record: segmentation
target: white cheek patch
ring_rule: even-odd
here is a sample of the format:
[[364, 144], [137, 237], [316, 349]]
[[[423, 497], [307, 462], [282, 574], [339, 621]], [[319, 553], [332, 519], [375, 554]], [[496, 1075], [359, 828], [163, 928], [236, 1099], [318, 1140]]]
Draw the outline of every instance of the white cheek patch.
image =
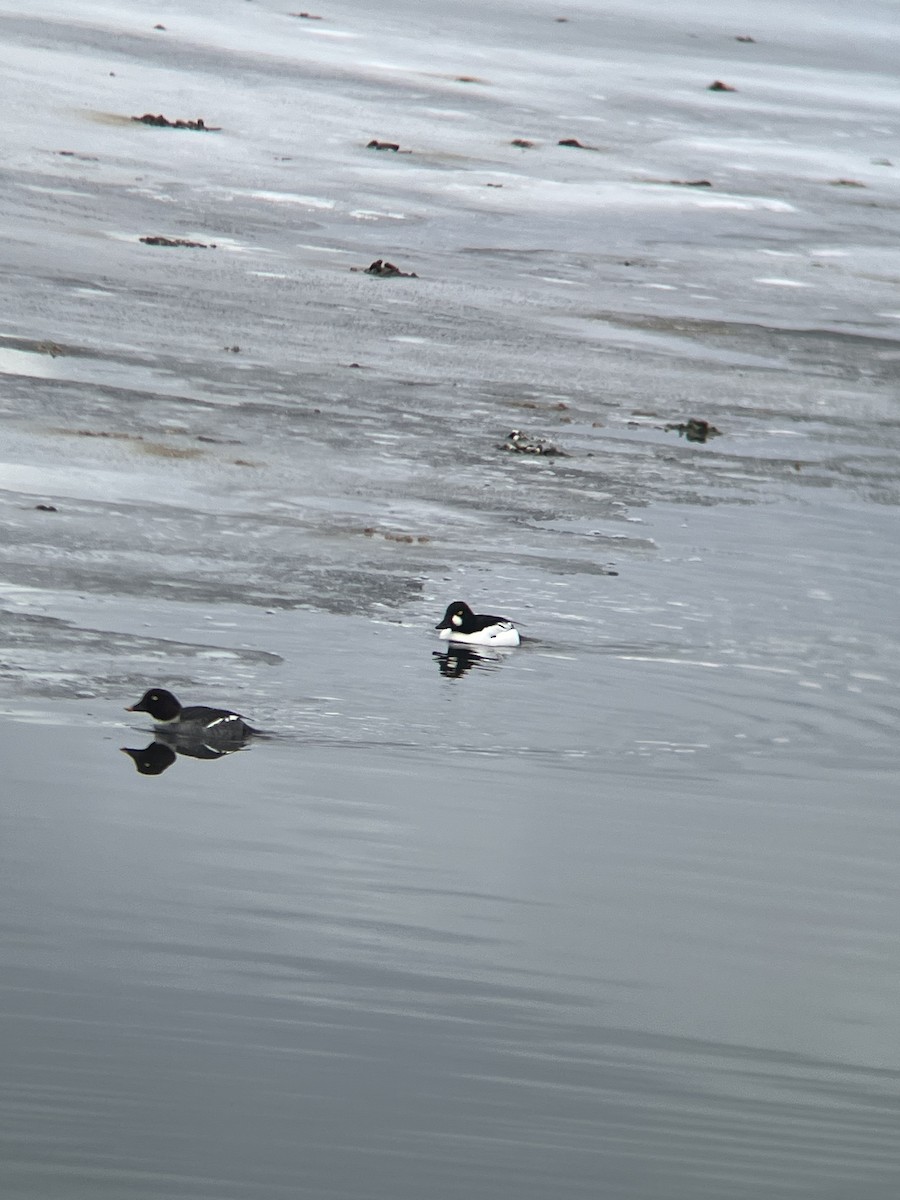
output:
[[457, 628], [461, 626], [463, 622], [462, 617], [458, 614], [454, 614], [451, 618], [451, 622], [453, 626]]

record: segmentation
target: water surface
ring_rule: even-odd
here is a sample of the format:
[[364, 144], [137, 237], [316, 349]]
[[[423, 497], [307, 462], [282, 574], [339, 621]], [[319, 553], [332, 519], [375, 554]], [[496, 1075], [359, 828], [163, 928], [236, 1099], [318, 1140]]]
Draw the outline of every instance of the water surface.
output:
[[[16, 1200], [264, 1197], [708, 1200], [890, 1200], [900, 1187], [896, 796], [898, 524], [896, 93], [886, 60], [890, 11], [884, 4], [777, 6], [583, 4], [564, 13], [536, 4], [343, 6], [313, 22], [264, 4], [80, 7], [45, 2], [39, 14], [0, 11], [8, 131], [2, 271], [18, 297], [0, 332], [0, 751], [5, 767], [2, 864], [3, 1189]], [[242, 711], [270, 736], [216, 761], [148, 749], [143, 775], [125, 753], [154, 746], [149, 722], [123, 710], [151, 683]], [[449, 652], [432, 627], [455, 597], [521, 622], [523, 647], [478, 658]], [[147, 110], [222, 126], [220, 134], [154, 129], [127, 120]], [[547, 458], [502, 450], [512, 428], [550, 440], [566, 454]], [[418, 278], [381, 280], [349, 269], [386, 257]], [[700, 444], [670, 428], [694, 416], [721, 431]], [[151, 248], [137, 239], [161, 233], [216, 248]], [[371, 137], [398, 141], [410, 154], [366, 150]]]

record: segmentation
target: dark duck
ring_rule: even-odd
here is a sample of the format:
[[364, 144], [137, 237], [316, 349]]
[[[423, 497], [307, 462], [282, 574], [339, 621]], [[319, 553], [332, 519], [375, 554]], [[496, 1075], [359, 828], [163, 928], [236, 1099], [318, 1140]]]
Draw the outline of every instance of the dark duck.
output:
[[257, 733], [240, 714], [228, 710], [206, 706], [183, 706], [171, 692], [161, 688], [153, 688], [146, 691], [137, 703], [125, 709], [129, 712], [147, 712], [156, 724], [176, 734], [181, 738], [201, 740], [208, 743], [211, 739], [234, 742], [244, 741]]

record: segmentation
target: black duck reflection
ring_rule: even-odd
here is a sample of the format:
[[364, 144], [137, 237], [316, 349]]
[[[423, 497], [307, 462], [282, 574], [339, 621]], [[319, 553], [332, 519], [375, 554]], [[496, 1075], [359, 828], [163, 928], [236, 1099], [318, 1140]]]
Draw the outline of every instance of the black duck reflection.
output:
[[508, 655], [501, 651], [488, 652], [465, 645], [453, 644], [444, 652], [433, 651], [432, 657], [436, 661], [440, 674], [449, 679], [459, 679], [474, 669], [489, 671], [498, 669], [506, 660]]
[[179, 755], [207, 761], [213, 761], [247, 748], [248, 746], [234, 743], [221, 745], [183, 737], [168, 737], [158, 734], [156, 739], [143, 748], [122, 747], [121, 750], [131, 758], [138, 772], [145, 775], [160, 775], [174, 763]]

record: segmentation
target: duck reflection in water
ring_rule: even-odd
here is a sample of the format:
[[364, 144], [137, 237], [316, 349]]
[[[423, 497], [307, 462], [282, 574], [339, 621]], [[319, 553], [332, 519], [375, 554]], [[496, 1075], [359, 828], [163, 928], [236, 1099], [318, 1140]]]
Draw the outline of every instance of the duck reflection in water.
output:
[[459, 679], [474, 669], [490, 671], [495, 670], [506, 661], [507, 655], [501, 649], [492, 652], [452, 643], [448, 650], [442, 652], [434, 651], [432, 655], [438, 666], [440, 674], [449, 679]]
[[209, 761], [216, 760], [246, 748], [245, 745], [235, 744], [219, 746], [181, 737], [166, 737], [158, 734], [156, 739], [143, 748], [122, 747], [121, 750], [131, 758], [138, 772], [145, 775], [160, 775], [174, 763], [179, 755]]

